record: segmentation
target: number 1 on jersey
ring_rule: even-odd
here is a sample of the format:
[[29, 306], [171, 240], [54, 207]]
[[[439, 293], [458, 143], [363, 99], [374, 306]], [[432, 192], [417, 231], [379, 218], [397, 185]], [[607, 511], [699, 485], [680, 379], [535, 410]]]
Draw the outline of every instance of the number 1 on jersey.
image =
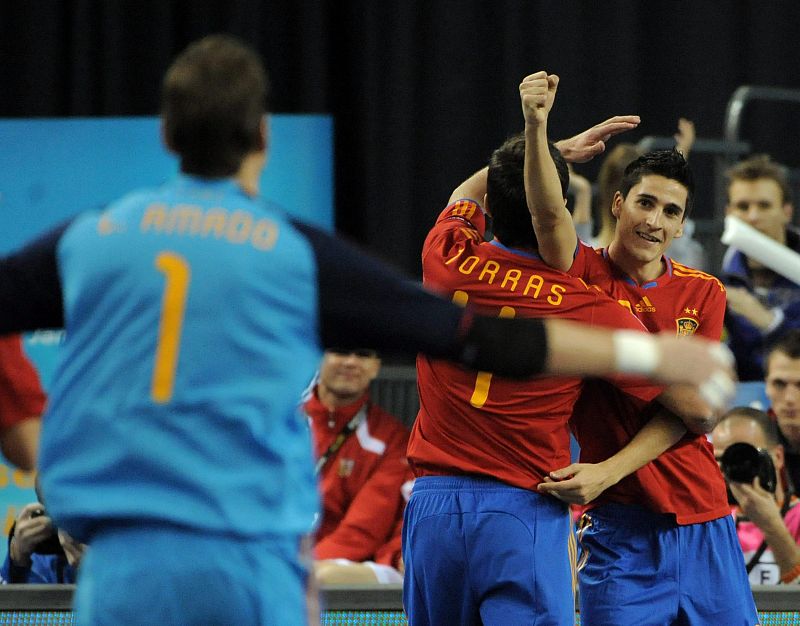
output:
[[[477, 408], [483, 407], [487, 399], [492, 378], [492, 372], [479, 371], [477, 375], [474, 389], [470, 400], [470, 404]], [[468, 293], [458, 290], [453, 293], [452, 301], [459, 306], [466, 306], [468, 299]], [[503, 306], [500, 311], [499, 317], [504, 318], [515, 318], [515, 308], [508, 306]]]
[[[477, 408], [483, 407], [488, 397], [492, 374], [491, 372], [486, 372], [480, 371], [477, 376], [472, 396], [470, 400], [470, 404]], [[503, 306], [498, 317], [505, 318], [511, 318], [515, 317], [515, 311], [513, 307]]]
[[172, 397], [186, 302], [191, 274], [188, 262], [178, 254], [170, 252], [160, 252], [155, 259], [155, 267], [164, 274], [165, 280], [153, 374], [151, 384], [151, 396], [156, 403], [167, 403]]

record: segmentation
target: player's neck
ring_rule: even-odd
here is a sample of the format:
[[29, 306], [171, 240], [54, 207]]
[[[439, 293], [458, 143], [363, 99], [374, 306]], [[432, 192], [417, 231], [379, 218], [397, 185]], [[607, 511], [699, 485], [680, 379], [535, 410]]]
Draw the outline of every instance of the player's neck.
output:
[[259, 186], [261, 174], [266, 164], [266, 156], [264, 152], [252, 152], [245, 156], [235, 176], [236, 180], [242, 188], [248, 195], [255, 196], [259, 195]]
[[534, 246], [516, 245], [509, 245], [505, 243], [496, 235], [494, 234], [493, 243], [498, 244], [502, 248], [514, 252], [514, 251], [519, 252], [526, 254], [531, 254], [538, 255], [538, 247]]
[[618, 267], [639, 285], [656, 280], [667, 270], [663, 256], [651, 261], [644, 262], [630, 255], [618, 241], [612, 241], [608, 248], [608, 253], [609, 257], [614, 263]]

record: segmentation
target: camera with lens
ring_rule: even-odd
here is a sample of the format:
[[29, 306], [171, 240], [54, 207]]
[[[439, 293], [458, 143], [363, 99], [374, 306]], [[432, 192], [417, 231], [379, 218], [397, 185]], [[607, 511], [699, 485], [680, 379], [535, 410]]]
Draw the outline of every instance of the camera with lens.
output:
[[[33, 548], [33, 552], [42, 555], [64, 555], [64, 551], [60, 541], [59, 540], [57, 531], [54, 527], [52, 534], [38, 544]], [[31, 513], [31, 517], [39, 517], [46, 514], [44, 509], [37, 509]]]
[[[724, 452], [720, 460], [720, 466], [727, 483], [738, 482], [752, 484], [753, 480], [757, 477], [762, 488], [771, 493], [775, 493], [777, 486], [777, 473], [771, 456], [767, 450], [757, 448], [747, 443], [741, 442], [730, 445]], [[733, 505], [738, 504], [728, 487], [728, 502]]]

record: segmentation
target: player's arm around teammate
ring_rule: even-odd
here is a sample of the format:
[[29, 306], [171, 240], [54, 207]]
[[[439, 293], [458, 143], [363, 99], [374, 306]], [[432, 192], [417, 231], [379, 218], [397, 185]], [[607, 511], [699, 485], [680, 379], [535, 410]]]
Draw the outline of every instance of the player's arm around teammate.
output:
[[[559, 78], [542, 71], [526, 77], [520, 87], [521, 102], [525, 121], [526, 151], [525, 178], [527, 199], [542, 258], [555, 267], [566, 270], [571, 266], [577, 238], [571, 216], [564, 205], [556, 169], [548, 150], [547, 120], [554, 101]], [[634, 438], [629, 445], [612, 457], [598, 464], [578, 463], [553, 471], [539, 489], [570, 502], [582, 503], [589, 502], [607, 488], [641, 467], [680, 440], [687, 430], [677, 416], [663, 408]], [[665, 392], [661, 398], [668, 407], [681, 412], [688, 428], [695, 432], [709, 432], [713, 427], [717, 414], [690, 390], [673, 388]], [[596, 136], [596, 154], [603, 150], [605, 138]], [[716, 399], [711, 399], [713, 403], [720, 404]]]

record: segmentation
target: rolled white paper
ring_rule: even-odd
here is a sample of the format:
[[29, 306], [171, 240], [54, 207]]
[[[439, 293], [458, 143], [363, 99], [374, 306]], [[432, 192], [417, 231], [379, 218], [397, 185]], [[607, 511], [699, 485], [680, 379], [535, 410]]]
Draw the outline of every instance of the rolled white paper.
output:
[[735, 216], [729, 215], [725, 219], [725, 227], [721, 239], [722, 243], [733, 247], [791, 281], [800, 285], [800, 255], [787, 247], [766, 236]]

